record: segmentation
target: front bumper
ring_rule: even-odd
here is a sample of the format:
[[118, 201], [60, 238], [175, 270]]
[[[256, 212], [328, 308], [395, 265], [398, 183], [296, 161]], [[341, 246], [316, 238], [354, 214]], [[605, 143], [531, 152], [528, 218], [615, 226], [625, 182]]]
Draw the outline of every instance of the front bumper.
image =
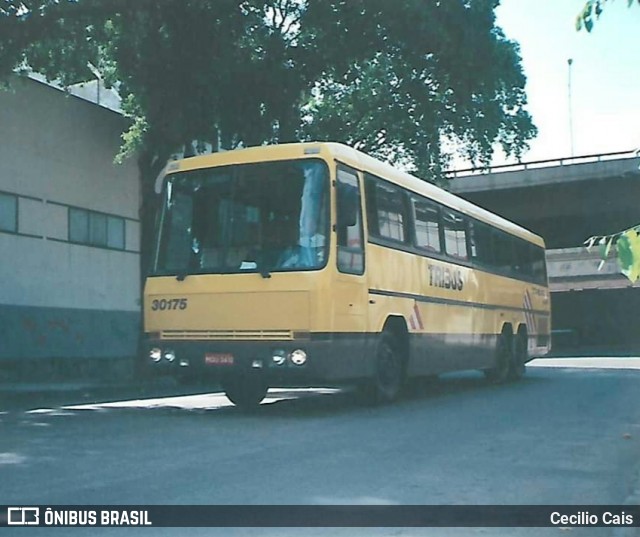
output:
[[[365, 334], [355, 335], [331, 335], [323, 334], [314, 338], [282, 341], [181, 341], [161, 339], [148, 339], [144, 359], [153, 374], [222, 381], [228, 378], [250, 375], [262, 375], [271, 386], [292, 386], [323, 382], [338, 381], [366, 377], [371, 374], [371, 365], [367, 359], [366, 346], [369, 340]], [[306, 356], [304, 364], [296, 364], [293, 358], [294, 351], [303, 351]], [[160, 358], [156, 361], [151, 358], [152, 350], [159, 350]]]

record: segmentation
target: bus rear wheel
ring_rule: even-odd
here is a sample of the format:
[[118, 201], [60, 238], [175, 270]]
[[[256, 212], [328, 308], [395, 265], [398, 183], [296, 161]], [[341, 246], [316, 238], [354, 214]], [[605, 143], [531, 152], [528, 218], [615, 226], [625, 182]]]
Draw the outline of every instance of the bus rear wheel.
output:
[[512, 368], [512, 358], [513, 354], [511, 346], [511, 338], [509, 333], [503, 331], [497, 339], [495, 353], [495, 366], [484, 371], [485, 376], [490, 382], [498, 384], [503, 383], [508, 379]]
[[519, 332], [515, 338], [511, 363], [509, 373], [509, 378], [512, 380], [516, 380], [520, 379], [524, 376], [526, 369], [526, 363], [528, 360], [527, 337], [526, 332]]
[[399, 395], [404, 382], [404, 366], [398, 339], [394, 334], [388, 331], [383, 331], [378, 340], [375, 353], [375, 374], [372, 380], [372, 402], [379, 404], [384, 404], [393, 402]]
[[240, 378], [229, 379], [223, 383], [223, 389], [227, 398], [236, 406], [243, 409], [251, 409], [257, 407], [267, 394], [268, 386], [263, 379], [256, 377], [244, 377]]

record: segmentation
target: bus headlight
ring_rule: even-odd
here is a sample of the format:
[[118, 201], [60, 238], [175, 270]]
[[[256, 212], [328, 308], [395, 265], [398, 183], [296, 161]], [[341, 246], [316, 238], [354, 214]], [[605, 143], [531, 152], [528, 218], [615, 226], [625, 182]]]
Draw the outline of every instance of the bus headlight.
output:
[[157, 363], [161, 360], [162, 356], [162, 352], [160, 348], [152, 348], [149, 352], [149, 356], [152, 361]]
[[176, 359], [175, 351], [168, 349], [164, 351], [164, 357], [167, 361], [172, 362]]
[[297, 366], [301, 366], [305, 364], [307, 360], [307, 355], [305, 351], [301, 349], [295, 349], [289, 356], [289, 358], [292, 363]]

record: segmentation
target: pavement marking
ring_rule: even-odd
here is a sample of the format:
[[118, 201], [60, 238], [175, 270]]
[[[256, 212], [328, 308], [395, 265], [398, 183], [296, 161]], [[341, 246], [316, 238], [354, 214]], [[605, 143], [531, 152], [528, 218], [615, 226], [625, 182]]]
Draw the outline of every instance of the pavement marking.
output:
[[0, 453], [0, 465], [20, 464], [26, 461], [26, 457], [22, 455], [15, 453], [8, 452], [4, 453]]
[[42, 414], [60, 416], [72, 415], [72, 412], [66, 412], [58, 408], [41, 408], [39, 409], [35, 409], [27, 411], [26, 413], [31, 414]]
[[539, 367], [581, 368], [600, 369], [640, 369], [640, 357], [569, 357], [565, 358], [550, 358], [536, 359], [528, 363], [528, 366]]
[[159, 398], [141, 399], [85, 404], [64, 406], [63, 408], [69, 410], [96, 410], [112, 408], [158, 408], [167, 407], [187, 409], [216, 409], [234, 405], [226, 399], [223, 394], [214, 393], [207, 394], [180, 396]]

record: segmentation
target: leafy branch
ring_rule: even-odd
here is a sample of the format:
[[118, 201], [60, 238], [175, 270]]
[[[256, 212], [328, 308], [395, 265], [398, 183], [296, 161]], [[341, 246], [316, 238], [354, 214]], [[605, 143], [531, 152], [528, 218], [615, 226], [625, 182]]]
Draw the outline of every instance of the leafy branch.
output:
[[598, 269], [600, 271], [614, 246], [617, 252], [618, 262], [622, 273], [634, 284], [640, 277], [640, 224], [614, 234], [602, 236], [591, 236], [584, 244], [588, 251], [598, 245], [601, 259]]
[[[591, 32], [593, 28], [595, 20], [599, 19], [604, 9], [604, 4], [609, 0], [588, 0], [576, 18], [576, 28], [579, 32], [584, 27], [589, 32]], [[630, 7], [634, 4], [634, 0], [627, 0], [628, 7]], [[640, 4], [640, 0], [635, 0], [636, 4]]]

